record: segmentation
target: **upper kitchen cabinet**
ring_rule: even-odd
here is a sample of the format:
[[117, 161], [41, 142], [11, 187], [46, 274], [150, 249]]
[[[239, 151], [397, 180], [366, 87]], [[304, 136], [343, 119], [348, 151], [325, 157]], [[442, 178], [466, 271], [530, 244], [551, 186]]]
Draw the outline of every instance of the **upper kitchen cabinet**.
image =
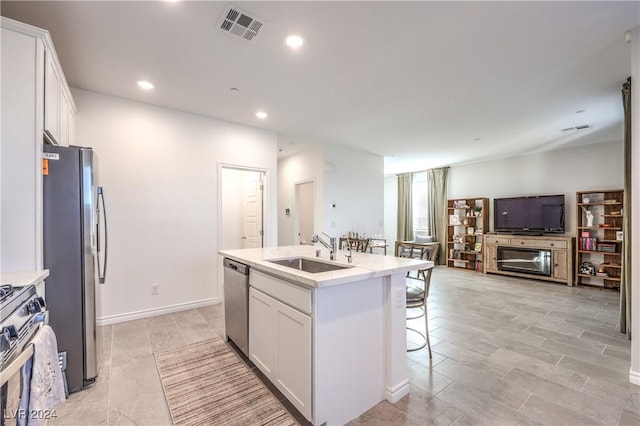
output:
[[[1, 181], [1, 200], [0, 225], [2, 229], [0, 268], [2, 272], [33, 270], [42, 269], [42, 148], [45, 138], [51, 143], [66, 145], [73, 142], [76, 109], [48, 31], [2, 17], [1, 21], [0, 56], [2, 69], [1, 76], [1, 147], [2, 155], [0, 159]], [[45, 126], [45, 121], [54, 127]]]
[[45, 64], [45, 89], [44, 98], [45, 102], [44, 117], [44, 136], [51, 144], [64, 146], [73, 145], [72, 135], [75, 135], [75, 129], [71, 128], [75, 126], [75, 116], [76, 112], [74, 103], [63, 75], [53, 48], [46, 51]]

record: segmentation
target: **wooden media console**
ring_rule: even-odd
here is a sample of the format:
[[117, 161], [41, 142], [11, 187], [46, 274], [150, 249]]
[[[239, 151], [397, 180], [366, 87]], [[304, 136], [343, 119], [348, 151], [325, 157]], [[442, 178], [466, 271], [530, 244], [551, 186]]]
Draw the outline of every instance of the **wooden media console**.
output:
[[575, 238], [568, 236], [533, 236], [519, 235], [487, 234], [484, 238], [484, 272], [566, 283], [569, 287], [573, 285], [573, 266]]

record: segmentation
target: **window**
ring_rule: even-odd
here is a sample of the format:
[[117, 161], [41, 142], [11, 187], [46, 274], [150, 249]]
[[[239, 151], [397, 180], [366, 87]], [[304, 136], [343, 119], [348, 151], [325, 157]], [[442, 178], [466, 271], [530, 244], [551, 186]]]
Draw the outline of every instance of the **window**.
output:
[[418, 172], [413, 174], [412, 188], [413, 206], [413, 224], [414, 234], [429, 235], [429, 220], [428, 197], [428, 189], [427, 174], [425, 170], [424, 172]]

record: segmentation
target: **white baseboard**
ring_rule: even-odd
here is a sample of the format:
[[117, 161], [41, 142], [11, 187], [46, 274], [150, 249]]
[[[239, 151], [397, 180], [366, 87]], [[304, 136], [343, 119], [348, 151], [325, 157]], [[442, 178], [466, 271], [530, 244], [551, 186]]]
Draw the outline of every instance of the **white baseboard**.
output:
[[207, 306], [218, 304], [222, 302], [219, 298], [204, 299], [199, 301], [182, 303], [163, 307], [137, 311], [121, 314], [119, 314], [97, 318], [97, 325], [102, 326], [114, 324], [161, 315], [176, 312]]
[[633, 371], [633, 369], [630, 369], [629, 375], [629, 379], [630, 383], [640, 386], [640, 372], [638, 371]]
[[392, 403], [395, 403], [401, 399], [405, 396], [409, 394], [410, 390], [409, 381], [410, 380], [406, 379], [391, 388], [387, 387], [385, 394], [386, 400]]

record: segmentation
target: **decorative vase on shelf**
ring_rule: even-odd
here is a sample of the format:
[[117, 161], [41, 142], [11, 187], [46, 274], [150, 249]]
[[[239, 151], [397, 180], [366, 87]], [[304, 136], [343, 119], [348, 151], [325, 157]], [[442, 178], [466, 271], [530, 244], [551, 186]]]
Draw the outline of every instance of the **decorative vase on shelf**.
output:
[[587, 222], [587, 227], [593, 227], [594, 216], [592, 212], [591, 211], [587, 211], [585, 214]]
[[586, 220], [587, 222], [586, 226], [588, 227], [592, 227], [594, 226], [593, 222], [594, 220], [594, 216], [592, 212], [588, 209], [583, 207], [583, 212], [584, 210]]

